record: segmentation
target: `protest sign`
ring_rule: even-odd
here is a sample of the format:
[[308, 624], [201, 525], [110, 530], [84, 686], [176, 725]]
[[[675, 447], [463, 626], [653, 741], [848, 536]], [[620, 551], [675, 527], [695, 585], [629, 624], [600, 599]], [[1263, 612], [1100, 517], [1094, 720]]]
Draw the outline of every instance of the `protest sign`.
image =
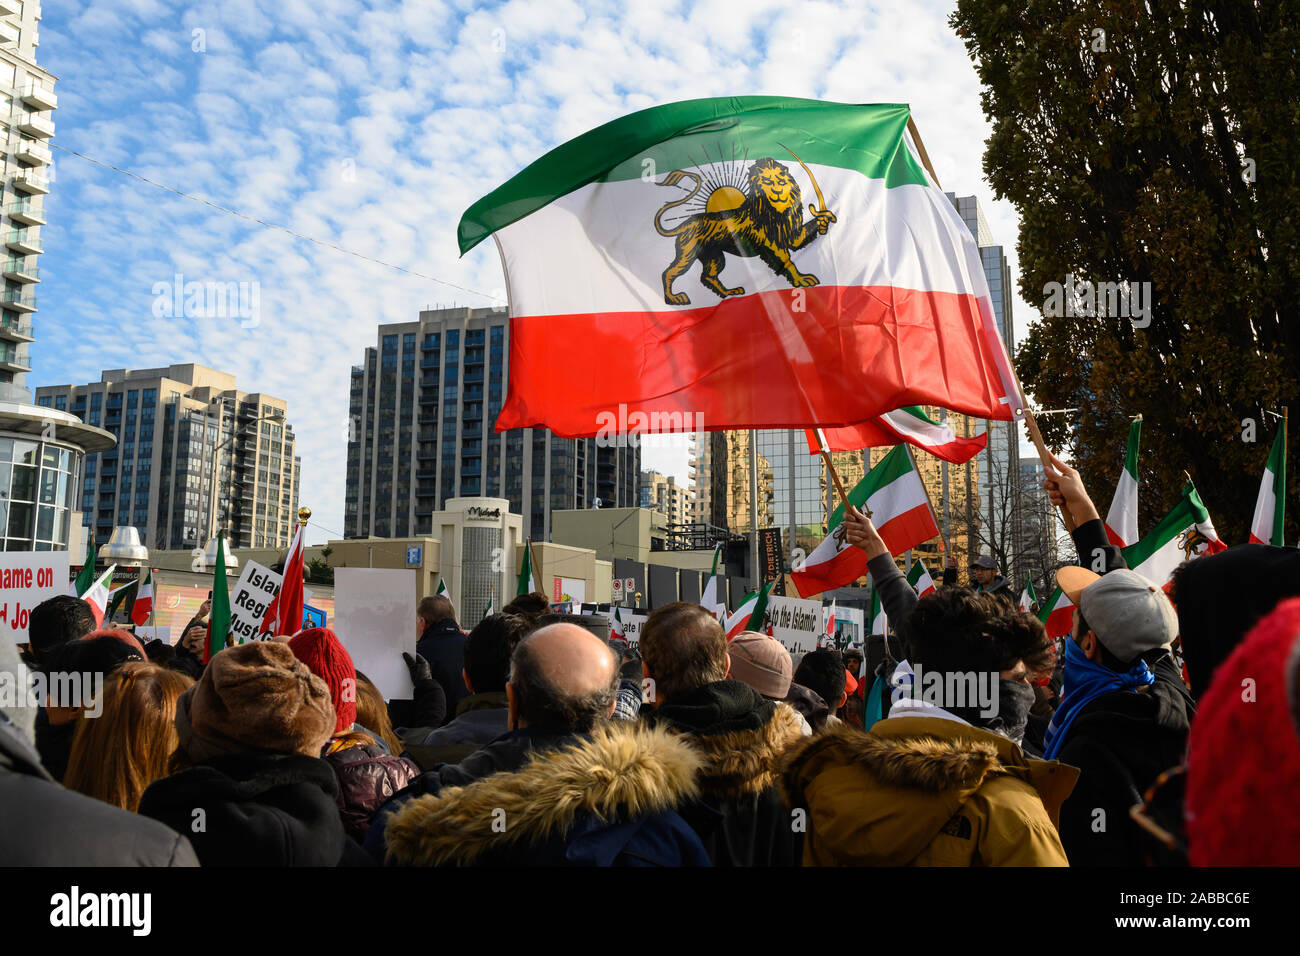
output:
[[821, 601], [770, 595], [766, 606], [767, 620], [772, 624], [772, 634], [793, 655], [797, 657], [815, 650], [824, 632], [824, 621]]
[[[231, 596], [230, 605], [232, 634], [236, 642], [243, 643], [259, 639], [258, 631], [269, 605], [280, 585], [283, 576], [251, 560], [247, 560]], [[261, 639], [270, 639], [268, 634]]]
[[69, 555], [67, 551], [25, 552], [12, 551], [0, 553], [0, 639], [18, 643], [26, 643], [31, 609], [46, 600], [69, 591]]
[[151, 626], [137, 625], [134, 630], [135, 635], [143, 644], [156, 639], [171, 644], [171, 626]]
[[414, 689], [402, 653], [416, 654], [416, 580], [414, 571], [359, 568], [339, 568], [335, 570], [334, 597], [334, 631], [351, 655], [356, 669], [365, 673], [386, 699], [411, 698]]

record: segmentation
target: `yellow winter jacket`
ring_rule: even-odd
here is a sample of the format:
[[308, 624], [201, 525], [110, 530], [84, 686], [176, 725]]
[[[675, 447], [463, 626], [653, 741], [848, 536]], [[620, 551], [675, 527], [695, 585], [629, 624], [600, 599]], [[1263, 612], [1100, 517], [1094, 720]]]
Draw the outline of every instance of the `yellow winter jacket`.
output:
[[786, 755], [782, 780], [789, 806], [807, 811], [802, 865], [899, 866], [1068, 866], [1058, 833], [1059, 807], [1077, 782], [1078, 770], [1063, 764], [1026, 758], [1015, 743], [994, 733], [941, 717], [905, 716], [877, 722], [869, 733], [844, 726], [804, 740]]

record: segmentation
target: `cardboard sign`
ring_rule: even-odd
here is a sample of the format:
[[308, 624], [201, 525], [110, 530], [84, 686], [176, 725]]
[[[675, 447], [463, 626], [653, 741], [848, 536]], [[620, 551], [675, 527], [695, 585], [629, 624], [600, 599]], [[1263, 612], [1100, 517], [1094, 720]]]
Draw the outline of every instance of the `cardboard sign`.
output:
[[[282, 576], [268, 568], [248, 559], [230, 596], [230, 605], [232, 634], [237, 642], [243, 643], [259, 639], [258, 632], [270, 603], [280, 587]], [[270, 639], [269, 633], [262, 639]]]
[[772, 625], [772, 634], [793, 656], [797, 657], [815, 650], [824, 632], [825, 625], [821, 600], [808, 600], [770, 595], [767, 606], [767, 619]]
[[0, 552], [0, 639], [18, 643], [26, 643], [31, 610], [44, 601], [57, 595], [69, 593], [69, 555], [67, 551], [19, 552]]
[[414, 571], [359, 568], [339, 568], [335, 570], [334, 631], [353, 659], [356, 669], [365, 673], [387, 699], [412, 697], [414, 688], [402, 652], [416, 654], [416, 576]]

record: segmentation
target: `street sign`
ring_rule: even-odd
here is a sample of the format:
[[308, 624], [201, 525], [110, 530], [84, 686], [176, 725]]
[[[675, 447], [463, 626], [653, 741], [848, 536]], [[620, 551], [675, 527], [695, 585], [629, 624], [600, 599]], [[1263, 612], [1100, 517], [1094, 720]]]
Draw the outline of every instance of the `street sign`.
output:
[[612, 582], [612, 591], [615, 596], [621, 596], [624, 590], [622, 579], [615, 578]]
[[422, 561], [422, 546], [414, 546], [406, 548], [406, 563], [408, 567], [417, 567], [421, 565]]

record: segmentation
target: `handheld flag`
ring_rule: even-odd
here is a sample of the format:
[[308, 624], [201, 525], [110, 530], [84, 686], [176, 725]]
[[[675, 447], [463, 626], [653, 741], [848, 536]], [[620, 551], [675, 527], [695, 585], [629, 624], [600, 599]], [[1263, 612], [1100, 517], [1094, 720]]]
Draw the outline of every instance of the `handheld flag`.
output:
[[1136, 544], [1121, 550], [1126, 562], [1130, 568], [1158, 586], [1164, 587], [1175, 569], [1184, 561], [1225, 550], [1227, 545], [1219, 539], [1209, 515], [1193, 484], [1189, 482], [1182, 491], [1182, 498], [1158, 525]]
[[[848, 494], [849, 501], [873, 520], [880, 535], [892, 554], [897, 555], [938, 535], [939, 530], [924, 486], [906, 446], [900, 445], [888, 453]], [[844, 510], [842, 503], [832, 513], [829, 534], [790, 576], [801, 597], [807, 597], [834, 588], [848, 585], [866, 573], [866, 557], [864, 551], [849, 544], [842, 525]]]
[[1071, 600], [1065, 594], [1060, 587], [1056, 587], [1045, 604], [1038, 613], [1039, 620], [1043, 623], [1049, 637], [1055, 640], [1070, 634], [1073, 626], [1073, 618], [1074, 606]]
[[[828, 451], [850, 451], [872, 447], [895, 445], [905, 442], [923, 450], [940, 459], [955, 464], [964, 464], [985, 448], [988, 440], [987, 433], [971, 437], [957, 436], [949, 426], [932, 420], [920, 406], [908, 406], [887, 413], [869, 421], [846, 427], [822, 429]], [[815, 430], [807, 430], [806, 434], [811, 454], [818, 452]]]
[[95, 619], [96, 630], [103, 625], [108, 605], [112, 575], [116, 568], [115, 564], [107, 569], [81, 596], [90, 606]]
[[134, 593], [138, 585], [138, 580], [132, 580], [121, 586], [111, 590], [108, 596], [108, 605], [105, 612], [105, 619], [111, 621], [119, 610], [125, 605], [129, 617]]
[[747, 596], [738, 609], [727, 618], [724, 628], [728, 642], [743, 631], [755, 630], [763, 626], [769, 594], [774, 582], [769, 582], [762, 585], [759, 591]]
[[90, 534], [87, 552], [82, 567], [69, 589], [70, 596], [82, 597], [95, 581], [95, 560], [94, 537]]
[[1112, 545], [1122, 548], [1138, 542], [1138, 494], [1137, 463], [1142, 419], [1140, 415], [1131, 423], [1124, 467], [1121, 472], [1117, 488], [1105, 521], [1105, 529]]
[[518, 579], [517, 590], [517, 596], [521, 596], [532, 592], [533, 588], [532, 576], [533, 578], [531, 555], [531, 538], [527, 538], [524, 550], [524, 556]]
[[611, 620], [611, 637], [625, 643], [629, 643], [626, 635], [624, 622], [622, 620], [620, 611], [618, 606], [615, 606], [613, 616]]
[[130, 619], [138, 626], [144, 626], [153, 613], [153, 593], [154, 589], [151, 568], [145, 568], [143, 579], [138, 579], [138, 587], [129, 611]]
[[1019, 604], [1020, 610], [1032, 613], [1036, 613], [1038, 609], [1038, 600], [1034, 590], [1032, 579], [1029, 579], [1026, 588], [1022, 593]]
[[260, 632], [275, 635], [294, 635], [304, 628], [304, 609], [303, 580], [304, 576], [303, 539], [304, 524], [299, 523], [287, 554], [280, 588], [269, 604], [261, 625]]
[[934, 580], [921, 559], [917, 557], [913, 563], [912, 570], [907, 574], [907, 579], [917, 593], [919, 599], [937, 591]]
[[883, 608], [879, 593], [873, 582], [870, 612], [870, 618], [868, 624], [868, 633], [872, 634], [887, 635], [889, 626], [888, 618]]
[[1286, 476], [1286, 419], [1284, 418], [1274, 441], [1261, 484], [1251, 524], [1250, 542], [1283, 546]]
[[442, 577], [440, 576], [436, 592], [436, 596], [448, 596], [448, 589]]
[[720, 586], [720, 581], [718, 577], [718, 565], [722, 550], [720, 545], [715, 548], [712, 569], [699, 604], [720, 620], [726, 615], [726, 605], [717, 598]]
[[[207, 636], [204, 647], [203, 664], [207, 664], [213, 655], [225, 648], [230, 630], [231, 618], [224, 547], [224, 528], [218, 532], [217, 548], [214, 568], [211, 607], [208, 623]], [[287, 578], [281, 588], [281, 593], [288, 582]], [[301, 610], [299, 616], [299, 629], [301, 629]]]
[[[1024, 405], [1000, 337], [977, 241], [923, 165], [907, 105], [855, 105], [794, 98], [751, 96], [691, 100], [646, 109], [610, 122], [556, 148], [467, 209], [457, 229], [462, 254], [494, 234], [511, 292], [510, 342], [512, 371], [497, 430], [544, 425], [563, 438], [633, 431], [643, 419], [656, 431], [697, 431], [697, 415], [715, 428], [775, 428], [863, 423], [907, 403], [932, 404], [982, 418], [1011, 420]], [[582, 401], [573, 401], [572, 369], [584, 369]]]

